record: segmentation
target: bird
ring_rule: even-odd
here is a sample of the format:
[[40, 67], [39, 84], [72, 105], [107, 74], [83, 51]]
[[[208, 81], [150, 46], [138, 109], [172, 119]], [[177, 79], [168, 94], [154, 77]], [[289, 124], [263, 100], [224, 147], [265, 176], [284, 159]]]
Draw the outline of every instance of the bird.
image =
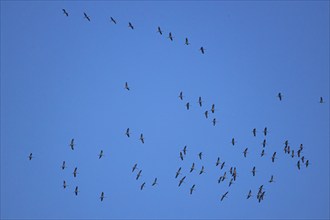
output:
[[211, 111], [213, 114], [215, 111], [215, 104], [212, 104]]
[[184, 146], [183, 151], [184, 155], [186, 155], [187, 147], [188, 146]]
[[103, 150], [101, 150], [99, 155], [99, 159], [101, 159], [103, 155]]
[[69, 16], [68, 12], [64, 9], [62, 9], [63, 13], [67, 16]]
[[102, 202], [105, 197], [104, 196], [104, 192], [101, 192], [100, 200], [101, 200]]
[[265, 153], [264, 148], [261, 153], [261, 157], [265, 155]]
[[222, 180], [223, 176], [220, 176], [218, 180], [218, 185]]
[[226, 193], [222, 195], [221, 200], [222, 201], [223, 201], [224, 197], [225, 199], [228, 193], [228, 190]]
[[262, 143], [262, 146], [265, 147], [266, 145], [266, 139], [264, 139]]
[[76, 166], [73, 173], [74, 177], [76, 177], [78, 173], [77, 172], [77, 168]]
[[[300, 160], [298, 160], [297, 165], [297, 166], [300, 171]], [[307, 164], [307, 161], [306, 162]]]
[[141, 175], [142, 170], [140, 170], [137, 175], [136, 178], [137, 181]]
[[189, 110], [190, 104], [191, 103], [187, 102], [186, 105], [187, 110]]
[[171, 32], [169, 32], [169, 34], [168, 38], [172, 41], [173, 41], [173, 37]]
[[130, 89], [128, 85], [128, 82], [125, 82], [125, 89], [129, 91]]
[[181, 173], [180, 172], [182, 168], [180, 167], [176, 173], [175, 178], [177, 178]]
[[252, 170], [252, 173], [254, 177], [256, 173], [256, 167], [254, 166]]
[[304, 147], [303, 148], [303, 144], [300, 144], [299, 149], [301, 151], [302, 151]]
[[292, 152], [291, 157], [294, 158], [294, 150], [293, 151], [292, 149], [291, 154]]
[[28, 155], [29, 160], [32, 160], [33, 157], [31, 152], [29, 156]]
[[252, 131], [254, 137], [256, 137], [256, 129], [255, 127]]
[[288, 147], [289, 146], [285, 146], [284, 148], [284, 152], [286, 155]]
[[72, 138], [69, 146], [70, 146], [73, 151], [74, 149], [74, 144], [75, 146], [74, 142], [74, 138]]
[[291, 151], [290, 150], [290, 146], [288, 144], [287, 153], [288, 155]]
[[276, 154], [276, 152], [274, 152], [272, 158], [272, 162], [275, 162]]
[[133, 165], [135, 166], [132, 167], [132, 172], [134, 172], [137, 168], [137, 163]]
[[195, 168], [195, 164], [193, 163], [191, 168], [190, 169], [190, 174]]
[[180, 181], [178, 186], [180, 187], [182, 183], [183, 183], [185, 178], [187, 177], [185, 175]]
[[234, 138], [233, 137], [231, 142], [234, 147], [235, 144], [236, 143]]
[[233, 179], [232, 177], [229, 183], [229, 188], [233, 183]]
[[226, 172], [224, 172], [224, 175], [222, 176], [222, 180], [223, 182], [226, 178]]
[[84, 16], [90, 23], [90, 19], [86, 13], [84, 11]]
[[281, 102], [282, 98], [282, 95], [280, 91], [278, 94], [279, 101], [280, 100]]
[[203, 55], [205, 51], [206, 50], [202, 47], [200, 47], [200, 50]]
[[180, 152], [180, 157], [183, 162], [183, 155], [181, 151]]
[[183, 92], [181, 91], [179, 95], [179, 97], [182, 101], [183, 99]]
[[144, 190], [142, 189], [144, 188], [146, 183], [144, 181], [140, 187], [140, 190]]
[[77, 185], [74, 192], [77, 197], [79, 190], [78, 192], [78, 187]]
[[204, 168], [204, 166], [202, 166], [201, 171], [200, 170], [199, 175], [202, 175], [200, 174], [205, 173]]
[[202, 153], [201, 151], [198, 155], [200, 160], [202, 160]]
[[153, 184], [152, 182], [152, 186], [154, 186], [158, 184], [157, 182], [157, 178], [155, 178]]
[[200, 106], [201, 108], [202, 106], [202, 99], [203, 98], [199, 97], [198, 102]]
[[289, 143], [287, 139], [284, 143], [287, 148]]
[[262, 201], [260, 200], [264, 200], [263, 199], [265, 192], [264, 190], [261, 194], [260, 192], [260, 196], [258, 193], [258, 198], [257, 198], [259, 203]]
[[188, 45], [190, 44], [187, 37], [186, 39], [185, 37], [185, 44]]
[[225, 163], [224, 161], [221, 165], [221, 168], [219, 169], [223, 169], [224, 165], [225, 167]]
[[218, 157], [216, 163], [216, 165], [217, 167], [220, 163], [220, 157]]
[[131, 23], [130, 21], [128, 27], [132, 29], [133, 31], [134, 27]]
[[67, 186], [65, 179], [64, 181], [63, 179], [63, 188], [65, 189]]
[[246, 157], [248, 150], [248, 148], [246, 148], [243, 153], [244, 155], [244, 157]]
[[323, 98], [324, 97], [320, 97], [320, 103], [323, 104], [324, 103]]
[[269, 182], [270, 183], [274, 182], [274, 178], [272, 174], [270, 179]]
[[309, 160], [306, 160], [306, 169], [309, 165]]
[[304, 163], [304, 161], [305, 157], [303, 155], [301, 158], [302, 163]]
[[215, 126], [217, 121], [216, 122], [216, 118], [214, 118], [212, 122], [213, 124], [213, 126]]
[[110, 17], [111, 21], [115, 24], [117, 24], [116, 20], [112, 17]]
[[190, 194], [192, 194], [195, 189], [194, 190], [195, 186], [195, 183], [190, 189]]
[[65, 162], [64, 160], [61, 167], [63, 171], [66, 167], [65, 164]]
[[267, 134], [267, 127], [265, 127], [263, 132], [266, 137]]
[[207, 109], [204, 113], [205, 117], [208, 118], [208, 112]]
[[252, 191], [250, 189], [249, 192], [247, 196], [247, 200], [248, 199], [252, 196]]
[[144, 144], [144, 137], [142, 133], [141, 132], [140, 139], [143, 144]]
[[160, 27], [158, 25], [157, 32], [158, 33], [161, 35], [162, 35], [162, 32]]
[[230, 174], [233, 174], [233, 167], [230, 167], [230, 172], [229, 170]]
[[234, 181], [236, 181], [237, 174], [236, 167], [234, 167], [233, 174], [232, 173]]
[[127, 128], [125, 133], [127, 137], [130, 137], [130, 128]]

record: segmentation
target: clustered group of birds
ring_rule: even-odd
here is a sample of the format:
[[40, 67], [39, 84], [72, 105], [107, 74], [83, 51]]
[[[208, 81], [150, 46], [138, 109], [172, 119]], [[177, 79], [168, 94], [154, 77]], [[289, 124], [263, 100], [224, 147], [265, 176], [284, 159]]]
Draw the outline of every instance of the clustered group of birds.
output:
[[[296, 151], [289, 145], [289, 140], [285, 140], [284, 145], [283, 153], [290, 156], [293, 158], [298, 157], [296, 165], [298, 170], [300, 170], [303, 164], [307, 168], [311, 162], [302, 154], [304, 147], [302, 143]], [[238, 175], [236, 167], [231, 166], [228, 170], [223, 172], [223, 174], [219, 176], [217, 182], [219, 184], [229, 178], [228, 188], [237, 180]], [[264, 139], [262, 143], [260, 157], [264, 157], [266, 155], [265, 151], [267, 143], [266, 137], [269, 131], [266, 126], [263, 130]], [[260, 185], [256, 194], [257, 201], [260, 202], [264, 199], [265, 192], [264, 185]], [[135, 163], [132, 168], [132, 173], [137, 172], [135, 180], [139, 180], [142, 175], [142, 169], [139, 169], [137, 163]], [[207, 120], [210, 116], [210, 113], [214, 114], [216, 110], [215, 108], [215, 104], [212, 104], [210, 109], [205, 110], [204, 115]], [[215, 161], [215, 166], [223, 170], [225, 166], [225, 161], [221, 161], [219, 156]], [[182, 150], [179, 153], [179, 157], [182, 162], [187, 154], [187, 146], [184, 146]], [[221, 202], [228, 196], [229, 191], [227, 189], [219, 198]], [[178, 187], [182, 186], [188, 175], [184, 175], [178, 182]], [[182, 167], [179, 167], [174, 176], [176, 180], [182, 173]], [[189, 193], [192, 195], [196, 188], [196, 184], [194, 184], [189, 188]], [[69, 144], [72, 151], [75, 147], [75, 141], [73, 137]], [[275, 163], [277, 153], [276, 151], [272, 153], [271, 162]], [[246, 199], [252, 198], [253, 194], [251, 188], [246, 195]], [[198, 97], [197, 103], [201, 108], [203, 105], [202, 97]], [[197, 169], [194, 161], [189, 170], [190, 173]], [[252, 176], [256, 176], [257, 169], [254, 165], [251, 170]], [[146, 141], [142, 132], [139, 139], [143, 145]], [[242, 153], [244, 158], [246, 158], [248, 153], [248, 147], [246, 147]], [[154, 188], [158, 183], [158, 180], [156, 176], [151, 184]], [[78, 173], [78, 168], [75, 167], [72, 174], [75, 179]], [[125, 134], [129, 139], [131, 136], [130, 128], [127, 128]], [[199, 152], [197, 156], [200, 161], [203, 161], [203, 152]], [[198, 174], [201, 175], [206, 172], [203, 164]], [[181, 101], [185, 100], [182, 90], [178, 96]], [[283, 96], [281, 92], [277, 94], [279, 101], [283, 101]], [[74, 195], [78, 196], [79, 191], [79, 187], [75, 186]], [[253, 127], [252, 134], [255, 138], [257, 135], [257, 129]], [[131, 91], [127, 81], [126, 81], [124, 87], [127, 91]], [[102, 159], [104, 153], [102, 149], [98, 155], [98, 159]], [[105, 197], [103, 190], [100, 194], [100, 201], [103, 201]], [[90, 22], [91, 20], [89, 16], [84, 12], [83, 14], [85, 19]], [[185, 106], [188, 111], [191, 107], [190, 102], [186, 102]], [[270, 175], [269, 183], [274, 183], [274, 175]], [[63, 190], [68, 187], [66, 180], [63, 180]], [[143, 182], [140, 186], [140, 190], [144, 189], [147, 182]], [[66, 161], [63, 161], [61, 167], [63, 171], [66, 167]], [[130, 22], [128, 22], [128, 27], [134, 30], [134, 25]], [[157, 31], [161, 36], [163, 33], [160, 27], [157, 27]], [[173, 42], [173, 35], [170, 31], [168, 38]], [[65, 16], [70, 16], [66, 9], [62, 9]], [[112, 17], [110, 17], [110, 21], [115, 24], [118, 22]], [[233, 137], [231, 141], [232, 146], [235, 146], [236, 141]], [[217, 122], [215, 116], [212, 120], [213, 127]], [[34, 157], [31, 152], [27, 159], [32, 160]], [[201, 54], [205, 54], [205, 49], [202, 47], [200, 47]], [[323, 97], [320, 96], [319, 103], [324, 104]], [[190, 45], [188, 38], [185, 38], [185, 44]], [[231, 177], [227, 177], [227, 171], [230, 173]]]

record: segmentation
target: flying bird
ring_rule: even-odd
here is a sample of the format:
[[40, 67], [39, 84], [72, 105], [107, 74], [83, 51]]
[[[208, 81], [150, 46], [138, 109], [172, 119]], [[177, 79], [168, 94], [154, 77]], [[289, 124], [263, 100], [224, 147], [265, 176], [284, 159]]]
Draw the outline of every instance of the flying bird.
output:
[[190, 194], [192, 194], [195, 189], [194, 190], [195, 186], [195, 183], [190, 189]]
[[282, 92], [278, 93], [278, 97], [281, 102], [282, 99], [282, 94], [281, 93]]
[[179, 97], [182, 101], [183, 99], [183, 92], [181, 91], [179, 95]]
[[250, 189], [249, 192], [247, 196], [247, 200], [248, 199], [252, 196], [252, 191]]
[[188, 146], [184, 146], [183, 151], [184, 155], [186, 155], [187, 147]]
[[130, 21], [128, 27], [132, 29], [133, 31], [134, 27], [131, 23]]
[[188, 101], [186, 104], [187, 111], [188, 110], [189, 110], [190, 105]]
[[237, 174], [236, 167], [234, 167], [233, 174], [232, 173], [234, 181], [236, 181]]
[[261, 153], [261, 157], [263, 157], [265, 154], [265, 150], [263, 149]]
[[74, 138], [72, 138], [69, 146], [70, 146], [73, 151], [74, 149], [74, 144], [75, 146], [74, 142]]
[[252, 170], [252, 173], [254, 177], [256, 173], [256, 167], [254, 166]]
[[29, 160], [32, 160], [33, 157], [31, 152], [29, 156], [28, 155]]
[[202, 160], [202, 153], [201, 151], [198, 155], [200, 160]]
[[187, 37], [186, 39], [185, 37], [185, 44], [188, 45], [190, 44]]
[[234, 147], [235, 144], [236, 143], [234, 138], [233, 137], [231, 142]]
[[65, 162], [65, 161], [64, 160], [61, 167], [63, 171], [66, 167]]
[[144, 137], [142, 133], [141, 132], [140, 139], [143, 144], [144, 144]]
[[105, 199], [104, 193], [105, 192], [101, 192], [100, 200], [103, 201], [104, 197]]
[[[300, 160], [298, 160], [297, 165], [297, 166], [300, 171]], [[307, 161], [306, 162], [307, 164]]]
[[130, 137], [130, 129], [128, 127], [126, 130], [126, 133], [125, 133], [127, 137]]
[[169, 34], [168, 38], [172, 41], [173, 41], [173, 37], [171, 32], [169, 32]]
[[143, 189], [145, 186], [145, 182], [143, 183], [142, 184], [140, 188], [140, 190], [144, 190]]
[[129, 91], [130, 89], [128, 85], [128, 82], [125, 82], [125, 89]]
[[63, 13], [67, 16], [69, 16], [68, 12], [64, 9], [62, 9]]
[[221, 200], [222, 202], [223, 200], [223, 199], [227, 197], [228, 191], [226, 193], [222, 195]]
[[137, 181], [141, 175], [142, 170], [140, 170], [137, 175], [136, 178]]
[[195, 164], [193, 163], [191, 168], [190, 169], [190, 174], [195, 168]]
[[225, 162], [223, 162], [220, 168], [221, 169], [223, 169], [224, 165], [225, 167]]
[[269, 182], [270, 183], [274, 182], [274, 178], [272, 174], [270, 179]]
[[229, 188], [233, 183], [233, 179], [232, 177], [229, 183]]
[[207, 109], [204, 113], [205, 117], [208, 118], [208, 112]]
[[324, 104], [323, 97], [320, 97], [320, 101], [321, 105], [323, 102]]
[[301, 158], [302, 163], [304, 163], [304, 161], [305, 157], [303, 155]]
[[180, 153], [180, 157], [183, 162], [183, 155], [181, 151]]
[[117, 24], [116, 20], [112, 17], [110, 17], [111, 21], [115, 24]]
[[180, 172], [182, 168], [180, 167], [176, 173], [175, 178], [177, 178], [181, 173]]
[[74, 192], [77, 197], [79, 190], [78, 192], [78, 187], [77, 185]]
[[272, 158], [272, 162], [274, 162], [276, 157], [276, 152], [274, 152]]
[[76, 177], [78, 173], [77, 172], [77, 168], [76, 166], [73, 173], [74, 177]]
[[158, 184], [157, 182], [157, 178], [155, 178], [153, 184], [152, 182], [152, 186], [154, 186]]
[[211, 111], [213, 114], [215, 111], [215, 104], [212, 104]]
[[99, 159], [101, 159], [102, 158], [104, 154], [103, 155], [103, 150], [101, 150], [99, 155]]
[[254, 137], [256, 137], [256, 128], [254, 128], [252, 132]]
[[216, 122], [216, 118], [214, 118], [212, 122], [213, 124], [213, 126], [215, 126], [217, 121]]
[[185, 178], [187, 177], [185, 175], [180, 181], [178, 186], [180, 187], [182, 183], [183, 183]]
[[306, 165], [306, 169], [309, 165], [309, 160], [306, 160], [306, 164], [304, 165]]
[[161, 35], [162, 35], [162, 32], [160, 27], [158, 25], [157, 32], [158, 33]]
[[244, 157], [246, 157], [248, 150], [248, 148], [246, 148], [243, 153]]
[[200, 47], [200, 50], [203, 55], [205, 51], [206, 50], [202, 47]]
[[67, 186], [65, 179], [63, 182], [63, 188], [65, 189]]
[[204, 168], [204, 166], [202, 166], [201, 171], [200, 170], [199, 175], [202, 175], [200, 174], [205, 173]]
[[216, 165], [217, 167], [220, 163], [220, 157], [218, 157], [216, 163]]
[[137, 163], [133, 165], [135, 166], [132, 167], [132, 172], [134, 172], [137, 168]]
[[266, 145], [266, 139], [264, 139], [262, 143], [262, 146], [265, 147]]
[[303, 149], [303, 144], [300, 144], [299, 150], [302, 151]]
[[84, 11], [84, 18], [86, 18], [89, 22], [90, 20], [90, 19], [86, 13]]
[[265, 127], [263, 132], [266, 137], [267, 134], [267, 127]]
[[202, 106], [202, 99], [203, 98], [199, 97], [198, 102], [200, 106], [201, 108]]
[[291, 154], [292, 152], [291, 157], [294, 158], [294, 150], [293, 151], [292, 149]]

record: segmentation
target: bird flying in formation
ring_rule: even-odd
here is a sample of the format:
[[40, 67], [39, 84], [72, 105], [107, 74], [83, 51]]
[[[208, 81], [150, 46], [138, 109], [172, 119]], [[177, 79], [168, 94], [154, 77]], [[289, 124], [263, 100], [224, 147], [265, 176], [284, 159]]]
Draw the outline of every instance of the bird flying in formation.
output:
[[270, 183], [274, 182], [274, 178], [272, 174], [270, 179], [269, 182]]
[[133, 168], [132, 166], [132, 172], [134, 172], [137, 168], [137, 164], [134, 164]]
[[272, 158], [272, 162], [275, 162], [276, 154], [276, 152], [274, 152]]
[[263, 132], [266, 137], [267, 134], [267, 127], [265, 127]]
[[128, 85], [128, 82], [125, 82], [125, 89], [129, 91], [130, 89]]
[[243, 153], [244, 155], [244, 157], [246, 157], [248, 150], [248, 148], [246, 148]]
[[65, 189], [67, 186], [65, 179], [63, 182], [63, 188]]
[[247, 200], [248, 199], [252, 196], [252, 191], [250, 189], [249, 192], [247, 196]]
[[187, 101], [186, 106], [186, 107], [188, 111], [190, 107], [190, 103], [188, 102]]
[[179, 95], [179, 97], [182, 101], [183, 99], [183, 92], [181, 91]]
[[112, 17], [110, 17], [111, 21], [115, 24], [117, 24], [116, 20]]
[[181, 174], [180, 172], [182, 168], [180, 167], [176, 173], [175, 179], [176, 178]]
[[99, 156], [99, 158], [100, 160], [103, 156], [103, 150], [101, 150]]
[[198, 155], [200, 160], [202, 160], [202, 153], [201, 151]]
[[137, 175], [136, 178], [137, 181], [141, 175], [142, 170], [140, 170]]
[[195, 164], [193, 163], [191, 168], [190, 169], [190, 174], [195, 168]]
[[178, 186], [180, 187], [182, 183], [183, 183], [185, 178], [187, 177], [185, 175], [180, 181]]
[[76, 166], [73, 173], [74, 177], [76, 177], [78, 173], [77, 172], [77, 168]]
[[234, 138], [233, 137], [231, 142], [234, 147], [235, 144], [236, 143]]
[[134, 27], [131, 23], [130, 21], [128, 27], [132, 29], [133, 31]]
[[215, 104], [212, 104], [211, 111], [213, 114], [215, 111]]
[[200, 106], [201, 108], [202, 106], [202, 99], [203, 98], [199, 97], [198, 102]]
[[69, 16], [68, 12], [64, 9], [62, 9], [63, 13], [67, 16]]
[[192, 194], [195, 189], [194, 190], [195, 186], [195, 183], [190, 189], [190, 194]]
[[186, 39], [185, 37], [185, 44], [188, 45], [190, 44], [187, 37]]
[[278, 94], [278, 97], [281, 102], [282, 100], [282, 95], [280, 91]]
[[141, 132], [140, 139], [143, 144], [144, 144], [144, 137], [142, 133]]
[[77, 185], [74, 192], [77, 197], [79, 190], [78, 192], [78, 187]]
[[152, 184], [152, 186], [158, 185], [157, 184], [157, 178], [155, 178]]
[[204, 167], [203, 165], [199, 174], [200, 175], [204, 173], [205, 173], [204, 168]]
[[254, 166], [252, 170], [252, 173], [254, 177], [256, 173], [256, 167]]
[[104, 193], [105, 192], [101, 192], [100, 199], [102, 202], [104, 198], [105, 198]]
[[208, 117], [208, 111], [206, 110], [204, 114], [207, 119]]
[[29, 160], [32, 160], [33, 157], [31, 152], [29, 156], [28, 155]]
[[63, 171], [66, 167], [65, 162], [66, 161], [63, 161], [62, 164], [61, 168], [62, 168]]
[[324, 104], [323, 97], [320, 97], [320, 101], [321, 105], [323, 102]]
[[70, 146], [73, 151], [74, 149], [74, 144], [75, 146], [74, 142], [74, 138], [72, 138], [69, 146]]
[[200, 47], [200, 50], [203, 55], [205, 53], [205, 49], [202, 47]]
[[188, 146], [184, 146], [183, 151], [184, 155], [186, 155], [187, 147]]
[[216, 122], [216, 118], [215, 117], [212, 121], [214, 127], [215, 126], [217, 121]]
[[183, 155], [181, 151], [180, 152], [180, 158], [183, 162]]
[[162, 31], [160, 27], [158, 25], [157, 32], [161, 35], [162, 35]]
[[173, 41], [173, 37], [171, 32], [169, 32], [169, 34], [168, 38], [172, 41]]
[[228, 191], [226, 193], [222, 195], [221, 200], [222, 202], [223, 200], [223, 199], [227, 197]]
[[140, 190], [144, 190], [143, 189], [145, 186], [145, 182], [143, 183], [142, 184], [140, 188]]
[[127, 128], [125, 133], [127, 137], [130, 137], [130, 130], [131, 129]]
[[256, 137], [256, 128], [254, 128], [252, 132], [254, 137]]
[[84, 12], [84, 18], [86, 18], [90, 23], [90, 19], [88, 15]]
[[220, 157], [218, 157], [216, 163], [216, 165], [217, 167], [220, 163]]

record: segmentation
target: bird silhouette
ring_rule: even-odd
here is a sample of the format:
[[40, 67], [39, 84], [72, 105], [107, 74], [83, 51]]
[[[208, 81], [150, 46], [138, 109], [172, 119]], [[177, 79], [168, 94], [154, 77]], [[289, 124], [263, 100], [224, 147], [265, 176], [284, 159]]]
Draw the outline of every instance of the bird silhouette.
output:
[[78, 192], [78, 187], [77, 185], [74, 192], [77, 197], [79, 190]]
[[227, 197], [228, 191], [222, 195], [221, 200], [222, 202], [223, 200], [223, 199]]
[[152, 184], [152, 186], [154, 186], [158, 184], [157, 182], [157, 178], [155, 178]]
[[137, 175], [136, 178], [137, 181], [141, 175], [142, 170], [140, 170]]
[[200, 50], [203, 55], [205, 53], [205, 49], [202, 47], [200, 47]]
[[190, 174], [195, 168], [195, 164], [193, 163], [191, 168], [190, 169]]
[[128, 27], [132, 29], [133, 31], [134, 27], [131, 23], [130, 21]]
[[140, 139], [143, 144], [144, 144], [144, 137], [142, 133], [140, 135]]
[[251, 196], [252, 198], [252, 191], [250, 189], [249, 192], [247, 196], [247, 198], [248, 200]]
[[187, 146], [184, 146], [183, 151], [184, 155], [186, 155], [187, 150]]
[[252, 170], [252, 173], [254, 177], [256, 173], [256, 167], [254, 166]]
[[281, 102], [282, 100], [282, 95], [280, 91], [278, 94], [278, 97]]
[[157, 32], [158, 33], [161, 35], [162, 35], [162, 31], [160, 27], [158, 25]]
[[324, 97], [320, 97], [320, 101], [319, 101], [322, 105], [324, 103], [323, 98]]
[[180, 154], [180, 158], [183, 162], [183, 155], [181, 151]]
[[204, 167], [205, 166], [202, 166], [201, 171], [200, 170], [199, 175], [203, 174], [204, 172], [205, 174]]
[[220, 157], [218, 157], [216, 163], [216, 165], [217, 167], [220, 163]]
[[105, 196], [104, 197], [104, 192], [101, 192], [100, 199], [102, 202], [104, 200]]
[[263, 132], [265, 137], [267, 134], [267, 127], [265, 127]]
[[190, 194], [192, 194], [195, 189], [194, 190], [195, 186], [195, 183], [190, 189]]
[[169, 32], [169, 34], [168, 38], [172, 41], [173, 41], [173, 37], [171, 32]]
[[137, 164], [134, 164], [133, 168], [132, 166], [132, 172], [134, 172], [137, 168]]
[[255, 127], [252, 131], [254, 137], [256, 137], [256, 129]]
[[270, 183], [274, 182], [274, 176], [272, 174], [271, 177], [269, 181], [269, 183]]
[[181, 173], [180, 172], [182, 168], [180, 167], [176, 173], [175, 178], [177, 178]]
[[125, 133], [127, 137], [130, 137], [130, 128], [127, 128]]
[[129, 91], [130, 89], [128, 85], [128, 82], [125, 82], [125, 89]]
[[202, 153], [201, 151], [198, 155], [200, 160], [202, 160]]
[[67, 185], [65, 180], [63, 180], [63, 188], [66, 189]]
[[211, 111], [213, 114], [215, 111], [215, 104], [212, 104]]
[[198, 102], [200, 106], [201, 108], [202, 106], [202, 99], [203, 98], [199, 97]]
[[246, 157], [248, 150], [248, 148], [245, 148], [245, 150], [243, 152], [244, 157]]
[[183, 99], [183, 92], [181, 91], [179, 95], [179, 97], [182, 101]]
[[185, 44], [188, 45], [190, 44], [187, 37], [186, 39], [185, 37]]
[[188, 111], [190, 107], [190, 103], [188, 102], [187, 101], [186, 106], [186, 107]]
[[78, 173], [77, 172], [77, 168], [76, 166], [73, 173], [74, 177], [76, 177]]
[[62, 9], [63, 13], [67, 16], [69, 16], [68, 12], [64, 9]]
[[204, 113], [205, 117], [208, 118], [208, 112], [207, 109]]
[[99, 159], [101, 159], [102, 158], [104, 154], [103, 155], [103, 150], [101, 150], [99, 155]]
[[31, 152], [29, 156], [28, 155], [29, 160], [32, 160], [33, 157]]
[[185, 175], [180, 181], [178, 186], [180, 187], [181, 185], [184, 181], [186, 177]]
[[272, 157], [272, 161], [274, 164], [276, 157], [276, 152], [274, 152]]
[[117, 24], [116, 20], [112, 17], [110, 17], [111, 21], [115, 24]]
[[64, 160], [62, 163], [61, 169], [62, 168], [63, 171], [66, 167], [66, 162]]
[[84, 18], [86, 18], [90, 23], [90, 19], [88, 15], [84, 12]]
[[140, 187], [140, 190], [144, 190], [142, 189], [144, 188], [146, 183], [144, 181]]
[[72, 138], [69, 146], [70, 146], [73, 151], [74, 149], [75, 143], [74, 142], [74, 138]]

